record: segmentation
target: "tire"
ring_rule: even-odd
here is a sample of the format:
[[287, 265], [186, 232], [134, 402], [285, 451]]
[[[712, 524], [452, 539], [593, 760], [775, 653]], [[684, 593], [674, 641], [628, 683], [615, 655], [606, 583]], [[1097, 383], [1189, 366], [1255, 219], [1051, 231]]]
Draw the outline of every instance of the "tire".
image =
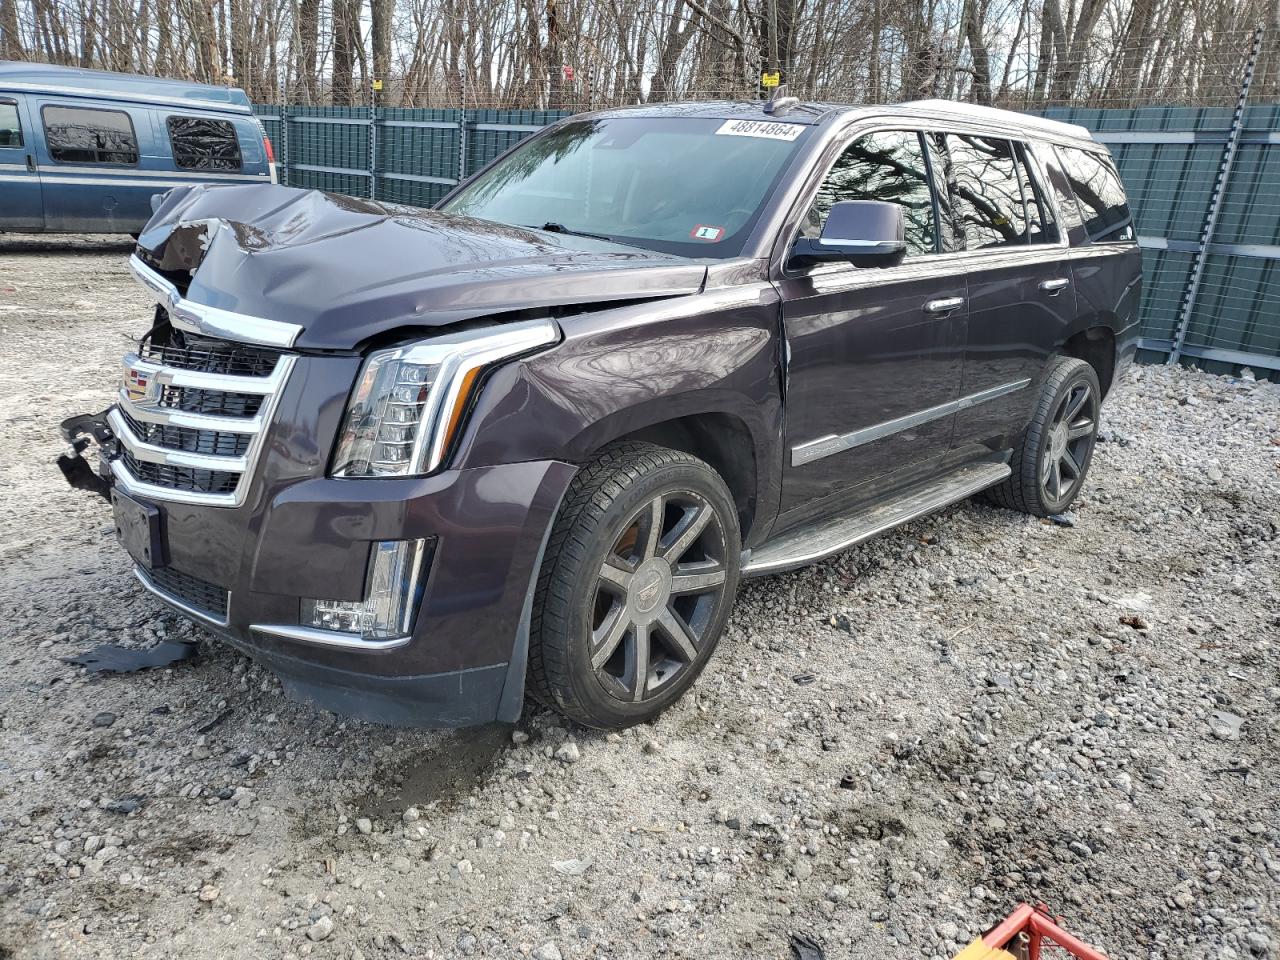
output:
[[[1008, 478], [986, 492], [987, 498], [996, 505], [1041, 517], [1056, 515], [1066, 510], [1079, 494], [1093, 456], [1099, 420], [1100, 388], [1096, 372], [1090, 364], [1077, 358], [1059, 357], [1053, 360], [1043, 381], [1032, 419], [1014, 448], [1011, 460], [1012, 473]], [[1072, 470], [1068, 463], [1075, 464], [1074, 476], [1068, 477]]]
[[619, 729], [651, 720], [687, 692], [709, 660], [727, 622], [739, 580], [740, 538], [736, 507], [725, 482], [706, 463], [690, 455], [648, 443], [626, 442], [606, 448], [580, 471], [571, 484], [553, 528], [538, 579], [530, 630], [529, 687], [535, 697], [573, 720], [598, 729]]

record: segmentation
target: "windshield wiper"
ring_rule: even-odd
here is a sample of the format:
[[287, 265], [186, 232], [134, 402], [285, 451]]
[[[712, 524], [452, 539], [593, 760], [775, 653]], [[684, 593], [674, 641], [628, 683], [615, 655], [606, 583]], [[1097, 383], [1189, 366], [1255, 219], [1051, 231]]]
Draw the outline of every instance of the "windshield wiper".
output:
[[543, 231], [590, 238], [601, 240], [614, 243], [622, 243], [609, 236], [571, 229], [558, 222], [551, 221], [544, 223], [539, 229]]

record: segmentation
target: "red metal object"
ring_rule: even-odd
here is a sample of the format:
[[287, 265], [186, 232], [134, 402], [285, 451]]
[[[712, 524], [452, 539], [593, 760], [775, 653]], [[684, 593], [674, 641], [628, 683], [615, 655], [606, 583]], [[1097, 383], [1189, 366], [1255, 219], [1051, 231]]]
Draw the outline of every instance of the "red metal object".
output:
[[1017, 956], [1025, 956], [1027, 960], [1042, 960], [1041, 951], [1046, 946], [1061, 948], [1072, 957], [1082, 960], [1107, 960], [1106, 956], [1061, 928], [1043, 904], [1033, 907], [1027, 904], [1021, 904], [1006, 919], [983, 935], [981, 939], [986, 946], [1005, 950]]

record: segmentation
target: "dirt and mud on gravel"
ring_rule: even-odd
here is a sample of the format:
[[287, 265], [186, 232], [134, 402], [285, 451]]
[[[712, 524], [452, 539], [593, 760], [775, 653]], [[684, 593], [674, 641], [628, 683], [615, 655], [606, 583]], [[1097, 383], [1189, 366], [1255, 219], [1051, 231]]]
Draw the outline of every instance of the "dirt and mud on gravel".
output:
[[[0, 250], [0, 954], [18, 957], [206, 957], [787, 958], [792, 933], [823, 942], [827, 956], [947, 957], [1022, 900], [1047, 901], [1076, 933], [1116, 958], [1267, 958], [1280, 953], [1280, 767], [1280, 385], [1159, 367], [1140, 368], [1114, 392], [1086, 493], [1063, 526], [968, 502], [806, 570], [745, 585], [727, 637], [695, 694], [654, 725], [608, 736], [573, 727], [532, 705], [516, 728], [447, 733], [394, 730], [344, 720], [285, 700], [275, 678], [150, 599], [134, 579], [101, 500], [67, 488], [54, 465], [59, 419], [108, 404], [127, 340], [147, 327], [148, 301], [129, 279], [121, 243], [4, 238]], [[61, 661], [105, 641], [139, 646], [198, 638], [202, 655], [170, 668], [128, 675], [94, 674]]]

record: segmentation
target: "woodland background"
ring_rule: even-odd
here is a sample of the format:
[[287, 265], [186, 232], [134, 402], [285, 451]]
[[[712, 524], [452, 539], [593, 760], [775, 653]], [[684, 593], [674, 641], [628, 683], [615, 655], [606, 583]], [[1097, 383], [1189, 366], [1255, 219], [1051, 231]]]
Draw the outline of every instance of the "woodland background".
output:
[[1255, 103], [1280, 92], [1280, 0], [564, 0], [0, 0], [0, 56], [239, 85], [258, 103], [408, 106], [574, 109], [661, 100], [758, 96], [761, 71], [780, 68], [792, 94], [844, 102], [888, 102], [935, 96], [1027, 109], [1058, 105], [1127, 106], [1156, 104], [1225, 105], [1233, 101], [1254, 27], [1267, 26], [1255, 84]]

